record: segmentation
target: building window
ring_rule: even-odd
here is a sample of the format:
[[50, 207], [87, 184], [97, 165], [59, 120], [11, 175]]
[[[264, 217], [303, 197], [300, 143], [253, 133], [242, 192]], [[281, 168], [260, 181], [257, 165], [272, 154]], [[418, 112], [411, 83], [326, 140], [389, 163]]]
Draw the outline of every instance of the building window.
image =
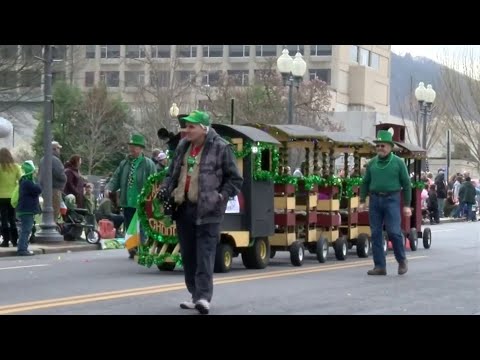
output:
[[105, 58], [109, 59], [114, 58], [120, 58], [120, 45], [102, 45], [101, 48], [101, 58]]
[[350, 50], [350, 61], [353, 62], [357, 63], [358, 61], [358, 46], [354, 45], [351, 45]]
[[204, 45], [203, 48], [203, 57], [223, 57], [223, 45]]
[[55, 59], [62, 60], [66, 59], [66, 45], [55, 45], [53, 46], [52, 47], [52, 58]]
[[228, 73], [229, 78], [233, 80], [234, 85], [239, 86], [248, 86], [249, 84], [249, 71], [247, 70], [229, 70]]
[[170, 58], [171, 56], [171, 46], [169, 45], [151, 45], [151, 57], [154, 58]]
[[96, 49], [96, 45], [86, 45], [86, 51], [85, 56], [87, 59], [91, 59], [95, 58]]
[[0, 45], [0, 58], [5, 59], [13, 59], [17, 57], [17, 50], [18, 46], [16, 45]]
[[194, 83], [196, 79], [196, 73], [193, 71], [178, 71], [175, 73], [176, 79], [177, 81], [183, 84], [185, 84]]
[[31, 70], [25, 70], [20, 73], [20, 86], [25, 87], [40, 87], [41, 85], [41, 79], [42, 75], [41, 72], [39, 72]]
[[66, 77], [66, 75], [65, 71], [57, 71], [52, 73], [52, 83], [60, 82], [65, 81]]
[[85, 72], [85, 87], [92, 87], [94, 86], [95, 78], [95, 72]]
[[229, 45], [229, 56], [232, 57], [249, 57], [249, 49], [250, 49], [249, 45]]
[[217, 71], [213, 72], [206, 72], [202, 73], [202, 85], [207, 85], [214, 86], [218, 85], [221, 76], [221, 72], [220, 71]]
[[359, 65], [368, 66], [369, 62], [369, 51], [365, 49], [361, 48], [359, 48], [359, 54], [358, 61]]
[[170, 71], [151, 71], [150, 74], [150, 80], [151, 86], [156, 88], [163, 87], [169, 87], [170, 83]]
[[370, 53], [369, 66], [373, 68], [374, 69], [378, 70], [379, 68], [379, 55], [375, 53], [371, 52]]
[[104, 72], [100, 72], [100, 81], [104, 83], [108, 87], [119, 87], [119, 71], [102, 71]]
[[23, 56], [26, 62], [27, 61], [31, 61], [36, 60], [34, 56], [41, 57], [42, 57], [42, 46], [40, 45], [23, 45]]
[[310, 45], [310, 55], [313, 56], [327, 56], [332, 55], [332, 45]]
[[287, 48], [290, 56], [295, 56], [297, 52], [299, 52], [303, 55], [302, 56], [306, 53], [304, 53], [304, 45], [285, 45], [284, 48]]
[[129, 58], [145, 58], [145, 46], [143, 45], [126, 45], [126, 57]]
[[196, 58], [197, 56], [197, 46], [195, 45], [177, 45], [177, 57], [184, 58]]
[[17, 87], [17, 73], [14, 71], [1, 71], [0, 74], [0, 88], [12, 89]]
[[256, 83], [257, 82], [262, 82], [271, 79], [271, 78], [276, 76], [276, 71], [272, 69], [273, 70], [269, 70], [257, 69], [258, 70], [254, 70], [254, 75]]
[[198, 100], [198, 109], [202, 109], [204, 111], [211, 111], [211, 101], [207, 99], [208, 100]]
[[277, 54], [277, 46], [275, 45], [256, 45], [256, 56], [259, 57], [267, 57], [276, 56]]
[[327, 84], [331, 84], [331, 69], [309, 69], [309, 78], [311, 81], [316, 79], [321, 80], [327, 83]]
[[126, 71], [124, 72], [125, 78], [125, 86], [128, 87], [136, 87], [143, 86], [145, 82], [145, 76], [143, 71]]

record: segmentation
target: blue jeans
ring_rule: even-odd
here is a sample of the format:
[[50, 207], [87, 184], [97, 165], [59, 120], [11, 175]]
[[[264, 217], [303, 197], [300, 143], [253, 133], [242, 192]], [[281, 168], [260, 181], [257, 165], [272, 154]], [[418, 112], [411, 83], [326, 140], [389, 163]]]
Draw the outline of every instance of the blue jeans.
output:
[[28, 243], [30, 235], [31, 234], [34, 222], [34, 215], [32, 214], [26, 214], [24, 215], [20, 215], [19, 218], [21, 222], [20, 233], [17, 246], [17, 252], [21, 253], [23, 252], [27, 252], [28, 250]]
[[401, 226], [400, 192], [384, 196], [370, 194], [369, 213], [369, 218], [371, 230], [372, 248], [375, 268], [386, 269], [386, 259], [383, 248], [383, 226], [384, 224], [389, 239], [392, 243], [395, 257], [398, 262], [402, 262], [406, 259], [403, 236]]

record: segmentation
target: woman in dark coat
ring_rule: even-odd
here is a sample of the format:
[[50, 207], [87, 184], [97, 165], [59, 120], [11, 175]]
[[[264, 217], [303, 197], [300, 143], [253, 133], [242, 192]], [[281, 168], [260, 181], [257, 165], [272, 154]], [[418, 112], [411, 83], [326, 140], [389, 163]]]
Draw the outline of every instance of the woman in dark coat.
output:
[[66, 195], [73, 194], [76, 199], [76, 203], [78, 208], [83, 208], [84, 186], [85, 182], [79, 171], [81, 164], [81, 157], [77, 155], [73, 155], [70, 159], [65, 165], [65, 172], [67, 179], [66, 186], [65, 184], [64, 192]]

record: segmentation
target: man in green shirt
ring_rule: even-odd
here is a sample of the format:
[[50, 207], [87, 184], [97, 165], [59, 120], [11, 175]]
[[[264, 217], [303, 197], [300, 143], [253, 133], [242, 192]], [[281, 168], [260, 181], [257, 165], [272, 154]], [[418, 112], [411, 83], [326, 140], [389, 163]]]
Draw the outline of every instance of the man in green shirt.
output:
[[[131, 221], [137, 209], [138, 196], [150, 175], [154, 174], [157, 171], [155, 165], [151, 159], [145, 156], [143, 152], [145, 148], [145, 140], [143, 136], [139, 134], [132, 134], [129, 144], [129, 154], [126, 159], [122, 160], [106, 187], [105, 196], [108, 197], [110, 192], [120, 190], [120, 205], [123, 209], [125, 229], [128, 229]], [[134, 257], [136, 251], [130, 251], [130, 259]], [[143, 230], [141, 227], [141, 238], [144, 239]]]
[[386, 275], [386, 260], [383, 248], [383, 225], [391, 242], [392, 241], [395, 258], [399, 264], [398, 274], [403, 275], [409, 270], [405, 253], [404, 242], [401, 228], [400, 197], [402, 192], [404, 203], [403, 212], [405, 216], [411, 216], [411, 184], [407, 168], [403, 160], [391, 152], [393, 148], [392, 134], [385, 130], [380, 130], [377, 135], [376, 144], [377, 155], [367, 165], [360, 193], [360, 204], [359, 211], [363, 210], [367, 194], [369, 198], [369, 215], [374, 263], [374, 269], [368, 271], [368, 275]]

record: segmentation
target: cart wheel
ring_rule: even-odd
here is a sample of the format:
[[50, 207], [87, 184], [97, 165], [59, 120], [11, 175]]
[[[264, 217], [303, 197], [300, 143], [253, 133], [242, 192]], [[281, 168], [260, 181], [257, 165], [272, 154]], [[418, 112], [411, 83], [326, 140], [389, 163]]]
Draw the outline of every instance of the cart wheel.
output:
[[424, 229], [422, 237], [423, 239], [423, 246], [425, 249], [429, 249], [431, 246], [432, 237], [431, 234], [431, 229], [427, 227], [427, 228]]
[[417, 231], [415, 228], [411, 228], [409, 233], [408, 240], [410, 244], [411, 251], [416, 251], [418, 247], [418, 238]]
[[293, 242], [289, 249], [290, 253], [290, 258], [292, 265], [297, 266], [302, 266], [304, 257], [305, 249], [303, 243], [297, 240], [297, 241]]
[[317, 260], [321, 263], [325, 263], [327, 259], [329, 246], [328, 243], [327, 239], [326, 239], [322, 236], [321, 235], [316, 244], [316, 252]]
[[268, 239], [269, 238], [263, 237], [259, 238], [256, 238], [253, 245], [247, 248], [245, 252], [242, 253], [242, 261], [245, 267], [251, 269], [262, 269], [267, 267], [270, 257], [270, 247]]
[[165, 262], [157, 266], [160, 271], [173, 271], [175, 269], [176, 265], [176, 263], [172, 262]]
[[270, 259], [273, 259], [274, 258], [276, 254], [276, 250], [274, 249], [270, 249]]
[[90, 244], [98, 244], [101, 238], [100, 234], [97, 230], [89, 229], [86, 234], [86, 241]]
[[340, 237], [334, 242], [335, 255], [338, 260], [345, 260], [347, 257], [348, 250], [348, 246], [347, 241], [345, 237]]
[[358, 235], [356, 246], [356, 249], [358, 257], [362, 258], [366, 258], [369, 256], [370, 248], [370, 243], [368, 235], [364, 233], [362, 233]]
[[232, 264], [233, 254], [233, 250], [231, 245], [225, 243], [221, 243], [217, 245], [215, 260], [214, 271], [216, 273], [226, 273], [230, 271]]

